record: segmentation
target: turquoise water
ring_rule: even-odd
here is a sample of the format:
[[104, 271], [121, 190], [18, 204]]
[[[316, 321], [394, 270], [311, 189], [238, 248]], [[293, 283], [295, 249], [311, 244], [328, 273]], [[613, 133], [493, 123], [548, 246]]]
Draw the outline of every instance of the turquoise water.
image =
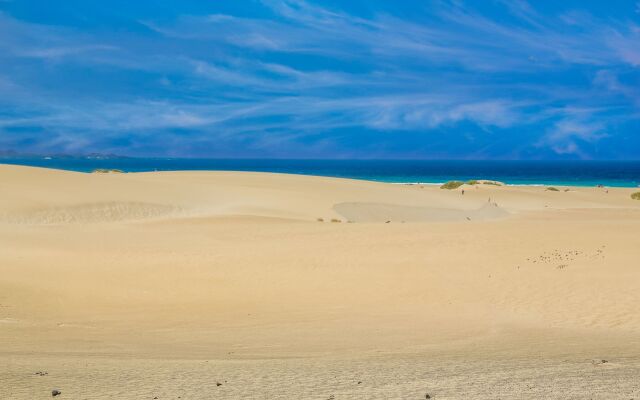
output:
[[637, 187], [640, 183], [640, 161], [454, 161], [432, 160], [321, 160], [199, 159], [141, 158], [116, 158], [104, 159], [82, 158], [0, 158], [0, 163], [16, 164], [88, 172], [98, 168], [119, 169], [129, 172], [184, 170], [222, 170], [272, 172], [313, 175], [350, 178], [399, 183], [439, 183], [451, 180], [488, 179], [501, 181], [509, 184], [591, 186], [599, 185], [623, 187]]

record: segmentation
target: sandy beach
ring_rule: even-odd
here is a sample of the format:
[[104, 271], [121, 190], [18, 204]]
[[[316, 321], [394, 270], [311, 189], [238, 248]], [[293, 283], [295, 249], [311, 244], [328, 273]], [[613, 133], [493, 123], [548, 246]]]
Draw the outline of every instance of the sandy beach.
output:
[[640, 399], [640, 201], [630, 199], [634, 189], [585, 187], [501, 186], [479, 184], [446, 191], [434, 185], [401, 185], [309, 176], [237, 172], [174, 172], [89, 174], [0, 164], [0, 397], [12, 399], [48, 399], [54, 389], [61, 391], [60, 399], [379, 399], [544, 398]]

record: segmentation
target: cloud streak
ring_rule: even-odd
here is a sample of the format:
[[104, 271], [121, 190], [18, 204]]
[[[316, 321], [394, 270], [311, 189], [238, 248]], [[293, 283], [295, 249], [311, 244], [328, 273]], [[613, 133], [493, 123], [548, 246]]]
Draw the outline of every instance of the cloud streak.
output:
[[[212, 9], [202, 13], [177, 13], [168, 18], [155, 15], [152, 6], [143, 18], [132, 16], [128, 30], [90, 29], [67, 20], [66, 24], [37, 22], [0, 10], [0, 88], [5, 94], [0, 101], [0, 146], [20, 150], [45, 149], [77, 152], [107, 150], [124, 154], [189, 155], [219, 155], [241, 142], [247, 155], [268, 156], [285, 152], [321, 157], [338, 154], [366, 156], [373, 148], [394, 148], [383, 156], [398, 157], [421, 150], [426, 158], [434, 147], [441, 154], [457, 155], [456, 143], [481, 146], [487, 157], [595, 157], [594, 149], [600, 142], [612, 146], [607, 157], [625, 156], [625, 148], [639, 141], [631, 132], [640, 124], [640, 100], [635, 89], [640, 81], [640, 27], [632, 20], [596, 16], [588, 10], [560, 9], [542, 12], [525, 1], [497, 2], [488, 9], [472, 3], [440, 1], [428, 10], [417, 7], [410, 17], [392, 7], [371, 9], [358, 13], [304, 0], [264, 0], [247, 14]], [[521, 137], [507, 149], [495, 135]]]

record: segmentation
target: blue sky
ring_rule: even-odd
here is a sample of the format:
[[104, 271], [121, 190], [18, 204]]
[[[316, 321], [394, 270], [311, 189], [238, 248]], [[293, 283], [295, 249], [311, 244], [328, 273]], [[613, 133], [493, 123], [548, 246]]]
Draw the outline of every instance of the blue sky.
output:
[[41, 153], [114, 153], [131, 156], [301, 158], [628, 159], [640, 159], [640, 1], [621, 1], [422, 1], [182, 0], [93, 1], [89, 0], [0, 0], [0, 150]]

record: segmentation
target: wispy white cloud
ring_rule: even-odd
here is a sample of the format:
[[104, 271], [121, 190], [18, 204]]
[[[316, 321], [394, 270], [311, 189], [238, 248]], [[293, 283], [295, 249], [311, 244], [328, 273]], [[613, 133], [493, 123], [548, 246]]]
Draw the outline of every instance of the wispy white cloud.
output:
[[605, 123], [592, 118], [592, 110], [584, 109], [574, 109], [570, 110], [566, 110], [561, 119], [557, 121], [547, 130], [545, 134], [537, 144], [539, 146], [547, 146], [554, 152], [559, 155], [575, 155], [581, 158], [590, 158], [589, 154], [582, 148], [581, 143], [594, 144], [601, 140], [610, 136]]
[[[28, 125], [52, 133], [40, 140], [69, 150], [120, 137], [176, 139], [175, 130], [189, 131], [189, 141], [196, 142], [251, 136], [256, 146], [299, 141], [333, 130], [351, 128], [377, 131], [422, 132], [453, 130], [460, 124], [468, 123], [481, 131], [513, 132], [527, 129], [540, 131], [532, 142], [561, 154], [582, 154], [584, 143], [596, 143], [611, 137], [611, 125], [639, 118], [640, 99], [633, 85], [638, 83], [640, 60], [640, 29], [633, 22], [601, 18], [584, 11], [566, 11], [555, 15], [541, 14], [533, 4], [522, 0], [496, 2], [507, 15], [498, 19], [462, 2], [436, 2], [427, 14], [415, 18], [378, 11], [364, 16], [302, 0], [263, 0], [268, 13], [253, 17], [212, 13], [205, 15], [178, 15], [174, 20], [147, 18], [139, 21], [147, 30], [113, 35], [100, 31], [25, 22], [0, 12], [0, 79], [0, 88], [11, 95], [0, 102], [14, 111], [0, 117], [3, 134]], [[73, 92], [60, 79], [66, 64], [101, 75], [88, 82], [86, 92]], [[68, 81], [82, 87], [82, 77], [67, 76]], [[95, 82], [104, 76], [108, 83], [101, 86]], [[328, 146], [327, 138], [313, 141]], [[625, 73], [633, 79], [621, 79]]]
[[118, 45], [101, 43], [98, 39], [69, 28], [29, 23], [15, 19], [0, 11], [0, 49], [5, 57], [20, 57], [50, 59], [59, 58], [67, 56], [76, 56], [93, 52], [118, 50]]
[[84, 54], [91, 52], [98, 52], [108, 50], [118, 50], [119, 47], [107, 45], [83, 45], [85, 46], [63, 47], [56, 47], [34, 48], [16, 52], [16, 55], [22, 57], [49, 59], [57, 59], [68, 56]]

